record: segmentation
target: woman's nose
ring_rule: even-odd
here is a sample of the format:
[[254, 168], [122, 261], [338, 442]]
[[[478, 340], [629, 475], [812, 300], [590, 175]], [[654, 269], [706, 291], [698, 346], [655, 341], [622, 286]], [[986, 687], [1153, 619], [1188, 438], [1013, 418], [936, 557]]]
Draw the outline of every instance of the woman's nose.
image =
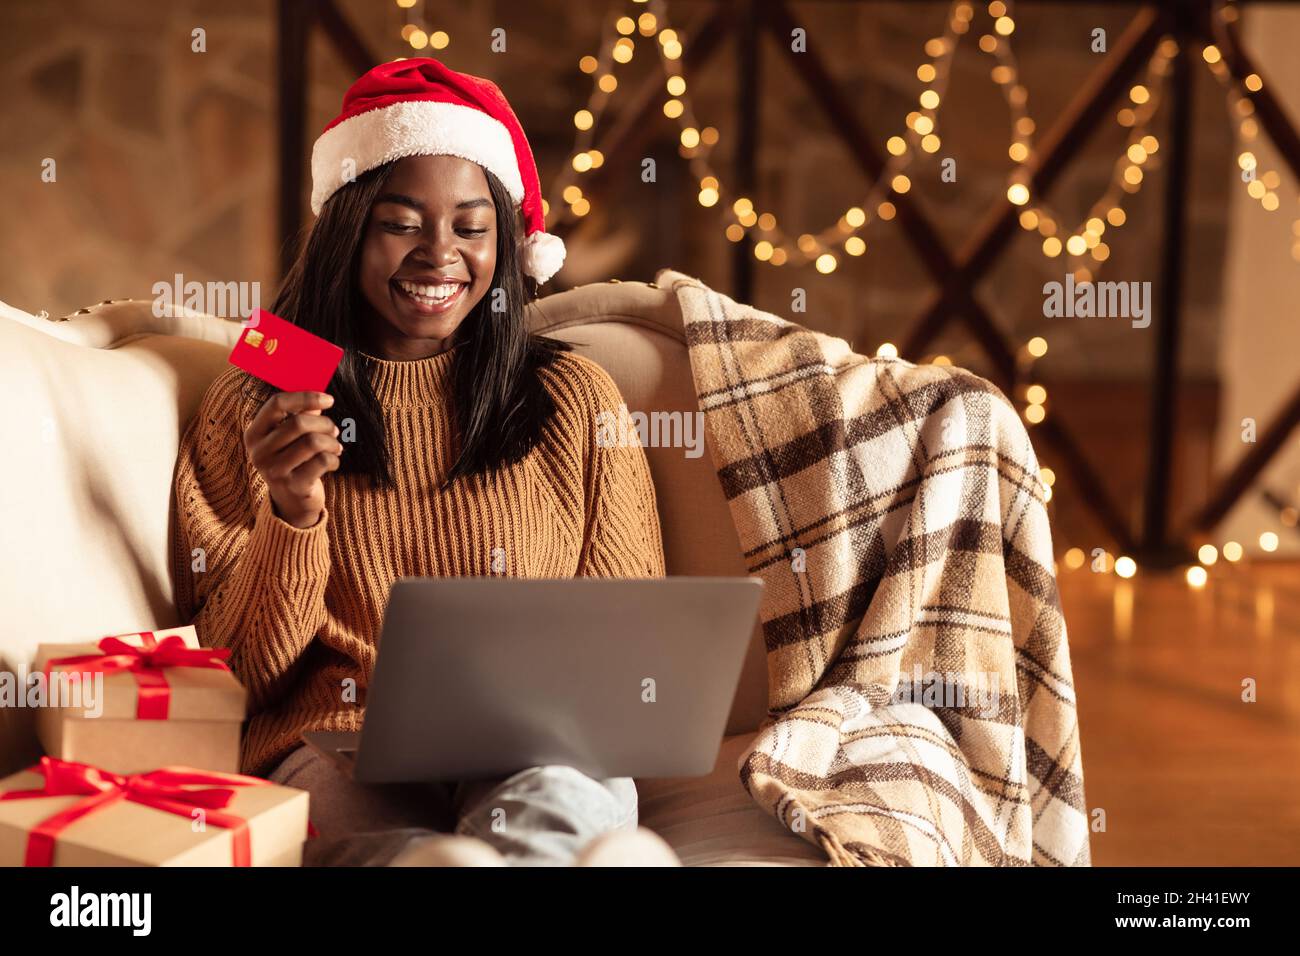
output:
[[456, 237], [455, 234], [427, 237], [420, 250], [430, 261], [436, 264], [449, 264], [458, 261], [459, 253], [455, 244]]

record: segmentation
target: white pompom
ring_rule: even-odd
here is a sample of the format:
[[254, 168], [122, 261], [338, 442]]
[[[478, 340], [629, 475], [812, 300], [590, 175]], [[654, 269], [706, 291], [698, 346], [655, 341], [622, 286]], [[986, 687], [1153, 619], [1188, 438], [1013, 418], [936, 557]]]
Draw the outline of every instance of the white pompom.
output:
[[566, 251], [564, 243], [558, 236], [541, 231], [537, 231], [527, 236], [520, 246], [523, 272], [534, 279], [540, 284], [544, 283], [560, 269], [565, 259]]

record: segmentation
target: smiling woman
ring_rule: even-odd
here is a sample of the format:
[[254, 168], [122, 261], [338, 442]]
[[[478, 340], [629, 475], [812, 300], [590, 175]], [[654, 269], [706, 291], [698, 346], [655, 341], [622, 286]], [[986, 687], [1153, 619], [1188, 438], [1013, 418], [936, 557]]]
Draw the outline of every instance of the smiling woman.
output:
[[[177, 469], [174, 574], [179, 610], [206, 646], [230, 648], [230, 665], [249, 693], [250, 707], [241, 760], [243, 771], [312, 791], [313, 821], [323, 837], [308, 844], [307, 862], [386, 863], [415, 838], [423, 844], [479, 838], [478, 850], [528, 864], [572, 863], [587, 846], [637, 827], [637, 794], [631, 778], [592, 779], [569, 767], [537, 766], [469, 788], [429, 784], [383, 793], [355, 785], [301, 742], [304, 731], [360, 731], [386, 600], [398, 578], [466, 575], [662, 577], [665, 569], [655, 493], [643, 447], [637, 442], [606, 445], [597, 440], [597, 422], [625, 404], [609, 374], [565, 343], [527, 332], [524, 305], [564, 260], [561, 241], [544, 233], [537, 173], [521, 129], [495, 84], [420, 59], [384, 64], [357, 81], [344, 99], [344, 115], [319, 138], [313, 156], [313, 209], [320, 214], [271, 311], [340, 346], [344, 353], [327, 394], [279, 393], [234, 367], [214, 381], [182, 439]], [[500, 807], [510, 807], [510, 827], [495, 823]]]
[[[519, 250], [519, 216], [500, 177], [474, 163], [451, 155], [416, 155], [381, 164], [331, 195], [271, 310], [345, 349], [330, 389], [336, 401], [327, 414], [339, 425], [351, 419], [357, 440], [340, 459], [340, 472], [367, 474], [381, 486], [391, 485], [390, 462], [384, 436], [383, 411], [370, 389], [364, 366], [368, 357], [396, 361], [422, 359], [460, 346], [450, 366], [461, 445], [460, 456], [447, 481], [520, 460], [536, 443], [553, 407], [537, 376], [568, 343], [527, 333], [522, 310], [535, 293], [522, 271]], [[252, 378], [247, 385], [262, 401], [271, 394]]]

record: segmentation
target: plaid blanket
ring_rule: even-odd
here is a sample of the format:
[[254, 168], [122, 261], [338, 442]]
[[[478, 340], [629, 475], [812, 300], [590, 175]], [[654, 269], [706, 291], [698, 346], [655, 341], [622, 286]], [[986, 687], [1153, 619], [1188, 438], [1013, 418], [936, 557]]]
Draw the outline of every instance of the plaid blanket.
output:
[[1036, 456], [1015, 409], [995, 386], [968, 371], [856, 355], [846, 342], [741, 304], [680, 273], [664, 269], [657, 284], [673, 290], [680, 305], [698, 399], [712, 442], [714, 460], [750, 570], [766, 582], [761, 610], [769, 672], [769, 716], [738, 765], [743, 784], [756, 801], [791, 830], [824, 849], [833, 865], [1090, 865], [1079, 735], [1066, 629], [1058, 601], [1048, 519]]

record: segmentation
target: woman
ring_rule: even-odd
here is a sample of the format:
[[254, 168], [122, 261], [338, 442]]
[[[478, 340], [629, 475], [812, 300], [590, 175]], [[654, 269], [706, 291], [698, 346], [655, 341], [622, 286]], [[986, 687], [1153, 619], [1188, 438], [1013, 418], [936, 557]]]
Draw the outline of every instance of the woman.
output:
[[213, 381], [182, 441], [176, 477], [177, 583], [181, 610], [207, 646], [230, 648], [232, 666], [251, 702], [241, 758], [243, 771], [312, 791], [312, 817], [321, 835], [309, 843], [308, 862], [377, 864], [409, 859], [549, 864], [608, 859], [613, 845], [655, 847], [637, 827], [636, 789], [629, 778], [593, 779], [565, 766], [532, 767], [508, 778], [458, 785], [356, 786], [300, 742], [303, 730], [360, 730], [386, 595], [398, 577], [468, 575], [647, 577], [665, 574], [653, 484], [642, 448], [596, 442], [596, 416], [623, 403], [608, 373], [561, 342], [528, 334], [522, 317], [526, 298], [563, 263], [563, 243], [544, 232], [540, 188], [530, 148], [513, 112], [494, 83], [450, 70], [434, 59], [411, 59], [377, 66], [349, 88], [341, 116], [327, 127], [314, 148], [312, 210], [319, 215], [272, 311], [345, 349], [328, 393], [278, 393], [234, 367]]

